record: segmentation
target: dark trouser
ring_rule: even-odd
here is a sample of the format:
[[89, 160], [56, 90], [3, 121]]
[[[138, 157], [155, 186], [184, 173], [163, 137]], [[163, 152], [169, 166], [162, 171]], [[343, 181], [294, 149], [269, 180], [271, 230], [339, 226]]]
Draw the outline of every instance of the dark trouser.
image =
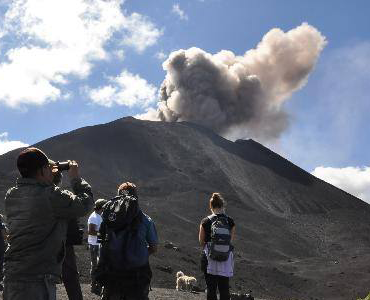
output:
[[0, 281], [4, 280], [3, 279], [4, 274], [3, 273], [4, 254], [6, 246], [4, 241], [2, 237], [0, 237]]
[[230, 299], [229, 286], [229, 277], [222, 276], [209, 274], [205, 274], [205, 278], [207, 287], [207, 300], [217, 300], [217, 289], [219, 290], [220, 296], [220, 300], [228, 300]]
[[102, 300], [148, 300], [150, 285], [152, 274], [149, 264], [130, 271], [120, 272], [119, 276], [113, 276], [112, 279], [105, 283], [103, 289]]
[[99, 288], [96, 281], [96, 271], [99, 255], [99, 245], [89, 245], [90, 254], [91, 264], [90, 272], [91, 282], [91, 290], [93, 291], [99, 289]]
[[73, 245], [66, 245], [66, 253], [65, 258], [63, 262], [62, 269], [62, 278], [69, 300], [82, 300], [83, 298], [79, 279], [79, 274], [76, 263], [76, 259], [74, 250]]
[[143, 287], [139, 290], [123, 291], [125, 290], [120, 289], [119, 285], [114, 286], [110, 285], [106, 285], [108, 286], [104, 286], [103, 294], [101, 299], [104, 300], [149, 300], [149, 285]]
[[27, 299], [38, 300], [56, 300], [56, 283], [58, 282], [58, 278], [56, 276], [48, 275], [38, 276], [38, 278], [34, 278], [15, 280], [8, 280], [5, 276], [4, 282], [3, 300], [23, 300]]

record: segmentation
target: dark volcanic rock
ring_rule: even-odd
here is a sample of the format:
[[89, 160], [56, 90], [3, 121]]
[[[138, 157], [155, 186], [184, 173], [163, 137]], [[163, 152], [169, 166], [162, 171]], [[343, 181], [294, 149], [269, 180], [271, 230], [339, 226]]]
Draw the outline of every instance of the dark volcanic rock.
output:
[[155, 268], [161, 271], [164, 272], [171, 274], [173, 271], [171, 267], [169, 266], [158, 266]]
[[[170, 251], [161, 244], [158, 253], [151, 258], [154, 275], [153, 286], [175, 288], [175, 273], [181, 269], [185, 274], [197, 277], [199, 283], [205, 285], [198, 265], [200, 250], [198, 243], [199, 220], [208, 214], [208, 200], [212, 192], [222, 192], [228, 202], [228, 213], [235, 218], [237, 226], [237, 236], [235, 244], [236, 269], [235, 276], [231, 281], [232, 287], [247, 287], [252, 289], [256, 297], [317, 299], [349, 299], [366, 294], [370, 281], [368, 269], [370, 254], [370, 210], [366, 203], [318, 179], [253, 140], [231, 142], [202, 127], [189, 123], [169, 123], [142, 121], [131, 118], [125, 118], [106, 124], [87, 127], [48, 139], [36, 144], [55, 160], [76, 159], [81, 167], [81, 173], [93, 186], [95, 198], [109, 198], [115, 195], [118, 184], [124, 181], [133, 181], [138, 185], [141, 206], [156, 222], [161, 241], [170, 241], [182, 251]], [[19, 149], [0, 156], [0, 194], [1, 200], [17, 176], [15, 162]], [[81, 247], [79, 251], [81, 267], [87, 270], [87, 255]], [[160, 271], [154, 266], [169, 266], [173, 270], [172, 274]]]

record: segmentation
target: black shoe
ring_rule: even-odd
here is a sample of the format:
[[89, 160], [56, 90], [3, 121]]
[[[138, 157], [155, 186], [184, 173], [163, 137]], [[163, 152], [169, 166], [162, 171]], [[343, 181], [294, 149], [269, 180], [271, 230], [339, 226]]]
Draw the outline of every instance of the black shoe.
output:
[[91, 293], [92, 293], [99, 296], [101, 295], [102, 289], [100, 286], [92, 286], [91, 289]]

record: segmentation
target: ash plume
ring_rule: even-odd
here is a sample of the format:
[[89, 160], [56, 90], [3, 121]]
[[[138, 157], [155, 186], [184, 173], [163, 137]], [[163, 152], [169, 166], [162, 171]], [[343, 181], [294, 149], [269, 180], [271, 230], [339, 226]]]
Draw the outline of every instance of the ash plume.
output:
[[283, 104], [294, 92], [304, 86], [310, 73], [313, 69], [322, 50], [326, 43], [325, 37], [314, 27], [305, 23], [285, 33], [281, 30], [276, 28], [269, 31], [255, 49], [248, 50], [243, 56], [238, 56], [230, 51], [223, 50], [213, 55], [195, 47], [185, 50], [173, 51], [162, 65], [167, 73], [160, 90], [160, 100], [157, 110], [152, 110], [139, 117], [172, 122], [179, 121], [191, 121], [208, 127], [220, 134], [233, 139], [251, 137], [263, 140], [277, 139], [287, 127], [289, 122], [289, 116], [284, 110]]

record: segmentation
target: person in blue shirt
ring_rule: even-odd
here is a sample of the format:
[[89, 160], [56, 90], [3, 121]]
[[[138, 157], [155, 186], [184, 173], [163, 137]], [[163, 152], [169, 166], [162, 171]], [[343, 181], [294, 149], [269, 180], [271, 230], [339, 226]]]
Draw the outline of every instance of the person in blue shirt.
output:
[[[137, 206], [139, 213], [127, 225], [133, 228], [136, 235], [135, 239], [131, 238], [128, 243], [135, 243], [139, 240], [140, 247], [143, 247], [142, 251], [136, 248], [140, 252], [145, 254], [145, 260], [140, 266], [129, 269], [124, 269], [112, 276], [103, 284], [104, 288], [103, 289], [102, 300], [116, 300], [120, 299], [131, 300], [148, 300], [150, 285], [152, 274], [149, 263], [149, 256], [157, 251], [158, 239], [157, 232], [153, 220], [147, 215]], [[134, 183], [126, 182], [120, 185], [118, 189], [118, 196], [106, 204], [107, 208], [110, 204], [114, 204], [121, 199], [125, 199], [125, 197], [134, 198], [134, 202], [138, 203], [137, 189]], [[105, 221], [105, 212], [103, 212], [103, 222], [100, 231], [102, 238], [107, 236]], [[109, 221], [114, 221], [117, 215], [113, 212], [114, 219], [110, 214]], [[104, 261], [103, 257], [99, 263]], [[128, 218], [126, 214], [125, 220]], [[117, 236], [120, 234], [117, 231]], [[130, 248], [128, 245], [126, 248]], [[135, 255], [135, 253], [130, 254]]]

